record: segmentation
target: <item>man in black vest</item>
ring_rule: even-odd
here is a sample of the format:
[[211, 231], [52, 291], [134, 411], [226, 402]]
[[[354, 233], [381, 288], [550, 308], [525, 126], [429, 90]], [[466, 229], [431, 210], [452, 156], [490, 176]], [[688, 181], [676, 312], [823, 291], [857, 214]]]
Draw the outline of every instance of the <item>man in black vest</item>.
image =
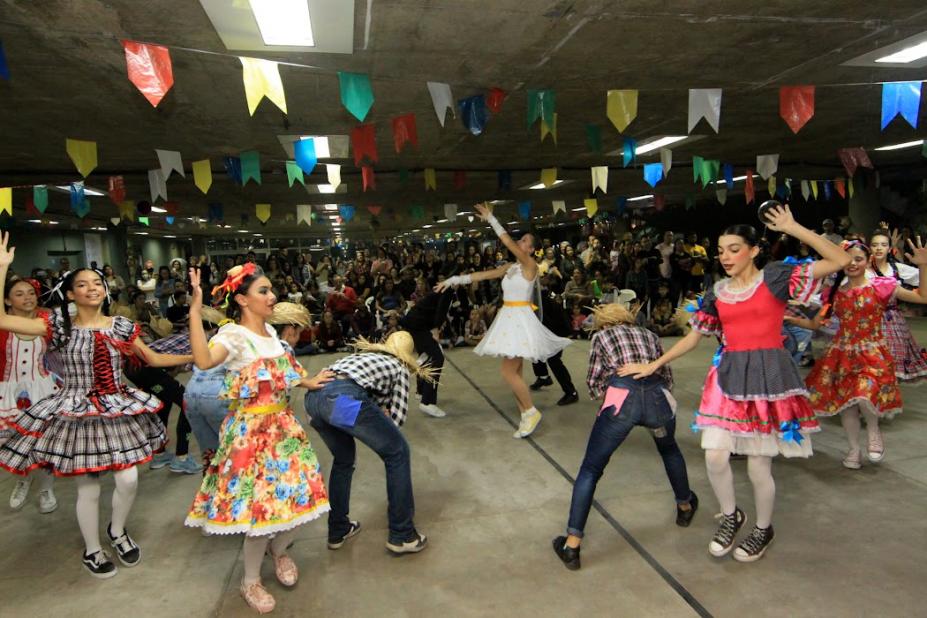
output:
[[[537, 380], [530, 386], [531, 390], [538, 390], [553, 383], [548, 370], [548, 365], [553, 373], [564, 393], [557, 403], [558, 407], [578, 402], [578, 394], [573, 384], [569, 373], [562, 360], [562, 350], [544, 362], [540, 361], [532, 365]], [[544, 326], [555, 334], [562, 337], [570, 337], [571, 329], [568, 317], [561, 303], [555, 299], [547, 285], [547, 277], [542, 280], [541, 300], [542, 306], [542, 322]]]
[[448, 313], [456, 292], [450, 289], [442, 293], [433, 292], [418, 300], [400, 321], [401, 326], [411, 334], [417, 354], [425, 355], [431, 367], [435, 369], [434, 382], [418, 379], [418, 391], [421, 396], [419, 409], [428, 416], [440, 418], [447, 415], [437, 404], [437, 391], [444, 362], [444, 355], [440, 345], [433, 332], [441, 328], [448, 317]]

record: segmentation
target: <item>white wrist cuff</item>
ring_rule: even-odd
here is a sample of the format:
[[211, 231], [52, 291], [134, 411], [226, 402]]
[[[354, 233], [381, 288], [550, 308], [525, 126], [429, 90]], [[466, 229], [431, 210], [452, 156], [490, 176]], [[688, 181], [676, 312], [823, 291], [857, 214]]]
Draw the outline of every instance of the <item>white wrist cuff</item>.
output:
[[494, 215], [491, 215], [488, 220], [488, 222], [496, 234], [500, 237], [503, 235], [508, 233], [506, 230]]

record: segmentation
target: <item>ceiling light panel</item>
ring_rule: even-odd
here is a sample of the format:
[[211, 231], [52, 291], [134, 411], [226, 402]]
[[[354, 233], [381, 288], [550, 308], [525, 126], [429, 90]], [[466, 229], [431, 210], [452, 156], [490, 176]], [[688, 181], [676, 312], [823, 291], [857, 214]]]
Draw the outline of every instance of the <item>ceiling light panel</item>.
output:
[[265, 45], [276, 46], [314, 47], [308, 0], [249, 0], [252, 12]]

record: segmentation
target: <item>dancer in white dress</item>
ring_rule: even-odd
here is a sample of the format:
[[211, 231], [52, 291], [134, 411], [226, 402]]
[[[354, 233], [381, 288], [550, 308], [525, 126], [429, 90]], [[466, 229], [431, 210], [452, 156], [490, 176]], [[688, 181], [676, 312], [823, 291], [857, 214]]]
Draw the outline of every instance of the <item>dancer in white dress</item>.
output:
[[521, 414], [520, 424], [513, 437], [522, 438], [529, 436], [537, 428], [542, 416], [532, 402], [530, 391], [522, 376], [523, 359], [527, 359], [531, 362], [543, 361], [558, 353], [570, 343], [569, 339], [557, 336], [545, 327], [535, 313], [532, 298], [537, 282], [538, 270], [533, 254], [537, 237], [530, 233], [523, 234], [516, 242], [493, 215], [487, 204], [477, 204], [475, 208], [482, 220], [489, 222], [501, 241], [516, 258], [517, 264], [508, 263], [491, 270], [451, 277], [439, 283], [434, 290], [441, 292], [450, 287], [469, 284], [489, 279], [502, 278], [503, 304], [486, 334], [474, 351], [480, 355], [502, 357], [502, 376], [513, 392]]

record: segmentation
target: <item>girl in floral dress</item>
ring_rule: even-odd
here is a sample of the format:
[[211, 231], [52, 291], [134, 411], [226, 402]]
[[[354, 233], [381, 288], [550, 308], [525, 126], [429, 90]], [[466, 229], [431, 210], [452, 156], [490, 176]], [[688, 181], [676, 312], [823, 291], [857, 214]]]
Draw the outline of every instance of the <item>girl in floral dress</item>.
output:
[[[842, 464], [849, 469], [859, 469], [861, 464], [860, 431], [861, 427], [860, 414], [866, 418], [868, 438], [867, 454], [870, 461], [879, 462], [884, 458], [884, 443], [878, 426], [880, 418], [894, 416], [902, 411], [902, 401], [895, 374], [895, 366], [883, 332], [883, 315], [889, 305], [899, 300], [912, 303], [927, 304], [927, 287], [918, 293], [902, 288], [895, 277], [867, 278], [866, 271], [870, 257], [870, 249], [860, 241], [849, 241], [844, 244], [853, 261], [844, 269], [846, 282], [840, 277], [824, 297], [838, 319], [840, 326], [824, 357], [818, 361], [806, 379], [811, 405], [818, 416], [832, 416], [839, 413], [849, 442], [849, 450]], [[911, 261], [918, 265], [922, 277], [927, 271], [927, 251], [918, 240], [918, 246], [911, 244]], [[819, 328], [823, 319], [823, 311], [812, 320], [789, 318], [793, 323], [812, 329]]]
[[771, 470], [773, 457], [780, 454], [789, 457], [809, 457], [812, 453], [810, 433], [820, 430], [796, 366], [784, 347], [781, 331], [788, 299], [807, 300], [816, 290], [818, 280], [845, 267], [850, 258], [841, 248], [795, 222], [787, 205], [767, 212], [767, 227], [807, 243], [822, 256], [821, 260], [796, 266], [777, 261], [758, 268], [754, 262], [760, 253], [756, 231], [748, 225], [735, 225], [725, 230], [718, 239], [719, 261], [728, 277], [708, 288], [690, 324], [694, 329], [657, 360], [646, 364], [630, 364], [618, 370], [619, 375], [642, 378], [653, 374], [657, 369], [694, 349], [703, 335], [720, 337], [724, 344], [706, 378], [695, 426], [701, 433], [709, 480], [722, 509], [721, 522], [707, 549], [715, 558], [727, 555], [734, 547], [735, 537], [746, 521], [746, 514], [737, 507], [729, 455], [745, 454], [757, 510], [755, 527], [733, 552], [735, 560], [752, 563], [762, 557], [775, 536], [771, 522], [775, 499], [775, 483]]
[[[45, 358], [47, 347], [44, 337], [38, 336], [22, 336], [0, 329], [0, 430], [32, 405], [57, 391], [56, 376], [47, 369]], [[29, 279], [12, 279], [6, 284], [3, 302], [7, 311], [16, 316], [31, 318], [47, 315], [46, 309], [38, 309], [38, 292], [40, 285], [37, 281]], [[39, 509], [42, 514], [54, 512], [58, 505], [53, 490], [54, 475], [44, 473], [40, 478]], [[10, 498], [10, 507], [16, 511], [24, 506], [34, 477], [29, 474], [16, 482]]]
[[295, 533], [293, 529], [329, 511], [329, 504], [316, 456], [302, 427], [296, 420], [287, 398], [288, 390], [297, 385], [314, 390], [331, 380], [331, 372], [322, 372], [310, 380], [291, 353], [285, 351], [273, 328], [267, 324], [276, 301], [271, 282], [252, 262], [229, 270], [226, 280], [212, 291], [225, 293], [230, 315], [239, 322], [223, 326], [207, 345], [201, 317], [202, 297], [198, 270], [191, 269], [190, 341], [196, 366], [203, 371], [223, 363], [227, 371], [219, 397], [230, 400], [232, 413], [224, 420], [217, 450], [186, 519], [187, 526], [201, 527], [213, 534], [244, 533], [244, 576], [240, 592], [248, 604], [261, 614], [274, 610], [275, 599], [260, 581], [261, 563], [266, 552], [272, 556], [278, 581], [288, 587], [295, 585], [299, 576], [296, 565], [286, 553]]

